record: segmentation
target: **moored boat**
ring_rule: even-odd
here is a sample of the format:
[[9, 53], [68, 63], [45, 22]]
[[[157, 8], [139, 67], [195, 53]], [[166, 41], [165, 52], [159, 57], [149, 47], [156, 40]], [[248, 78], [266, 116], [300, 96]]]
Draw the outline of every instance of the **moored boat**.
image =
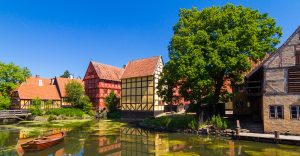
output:
[[51, 135], [44, 137], [38, 138], [30, 141], [23, 144], [21, 144], [21, 148], [22, 147], [24, 151], [38, 151], [43, 150], [50, 147], [55, 145], [63, 141], [65, 134], [66, 133], [63, 132], [59, 133]]

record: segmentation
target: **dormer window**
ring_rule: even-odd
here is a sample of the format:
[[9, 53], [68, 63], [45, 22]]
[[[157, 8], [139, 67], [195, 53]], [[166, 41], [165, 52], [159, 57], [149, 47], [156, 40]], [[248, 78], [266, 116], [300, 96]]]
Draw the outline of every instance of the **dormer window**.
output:
[[295, 47], [295, 56], [296, 62], [295, 60], [296, 64], [296, 65], [300, 65], [300, 45], [296, 46]]
[[42, 80], [38, 80], [38, 86], [43, 86], [43, 81]]

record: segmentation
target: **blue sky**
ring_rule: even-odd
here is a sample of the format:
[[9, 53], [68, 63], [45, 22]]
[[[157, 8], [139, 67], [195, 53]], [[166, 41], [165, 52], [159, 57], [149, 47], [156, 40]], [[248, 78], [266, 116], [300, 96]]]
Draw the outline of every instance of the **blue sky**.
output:
[[65, 69], [70, 70], [74, 75], [83, 77], [88, 64], [92, 60], [121, 67], [131, 60], [153, 56], [162, 55], [165, 62], [168, 60], [168, 53], [167, 49], [172, 33], [172, 28], [178, 19], [178, 12], [180, 8], [190, 8], [194, 6], [200, 9], [207, 7], [224, 5], [229, 2], [238, 5], [240, 4], [267, 13], [277, 21], [278, 25], [283, 28], [283, 42], [300, 24], [300, 0], [235, 0], [231, 1], [219, 0], [128, 0], [99, 0], [95, 1], [85, 0], [78, 1], [74, 0], [54, 0], [44, 1], [38, 0], [18, 1], [14, 0], [4, 1], [0, 2], [0, 61], [8, 63], [12, 62], [18, 65], [29, 68], [34, 76], [37, 74], [43, 77], [52, 77], [61, 75]]

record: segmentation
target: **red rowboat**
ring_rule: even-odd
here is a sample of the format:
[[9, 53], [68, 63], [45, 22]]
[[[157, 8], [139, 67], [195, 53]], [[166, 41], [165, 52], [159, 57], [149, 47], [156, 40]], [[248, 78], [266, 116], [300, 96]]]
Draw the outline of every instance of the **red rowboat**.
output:
[[66, 133], [63, 132], [59, 133], [51, 135], [44, 137], [38, 138], [30, 141], [23, 144], [21, 144], [21, 148], [22, 147], [24, 151], [38, 151], [43, 150], [50, 147], [55, 145], [63, 141], [65, 134]]

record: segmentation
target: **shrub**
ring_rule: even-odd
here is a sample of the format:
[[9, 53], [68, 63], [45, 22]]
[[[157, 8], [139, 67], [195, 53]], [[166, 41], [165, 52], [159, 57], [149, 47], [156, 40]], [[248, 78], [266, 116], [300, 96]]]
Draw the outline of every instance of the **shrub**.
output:
[[114, 92], [110, 92], [109, 94], [105, 99], [105, 105], [109, 112], [112, 112], [117, 111], [119, 102], [120, 101], [116, 94]]
[[221, 115], [213, 115], [210, 121], [210, 123], [218, 129], [227, 129], [228, 125], [228, 121], [220, 116]]
[[38, 98], [35, 99], [34, 98], [31, 102], [31, 105], [29, 109], [29, 111], [30, 111], [32, 115], [37, 116], [43, 115], [43, 112], [41, 108], [42, 101]]
[[51, 100], [49, 100], [44, 103], [44, 108], [45, 110], [49, 110], [52, 106], [53, 101]]
[[82, 110], [74, 108], [58, 108], [54, 109], [51, 109], [45, 112], [47, 113], [44, 114], [49, 115], [61, 116], [72, 117], [83, 117], [85, 113]]
[[197, 123], [196, 119], [191, 120], [188, 124], [188, 128], [192, 129], [196, 130], [194, 129], [199, 129], [197, 127], [198, 123]]

